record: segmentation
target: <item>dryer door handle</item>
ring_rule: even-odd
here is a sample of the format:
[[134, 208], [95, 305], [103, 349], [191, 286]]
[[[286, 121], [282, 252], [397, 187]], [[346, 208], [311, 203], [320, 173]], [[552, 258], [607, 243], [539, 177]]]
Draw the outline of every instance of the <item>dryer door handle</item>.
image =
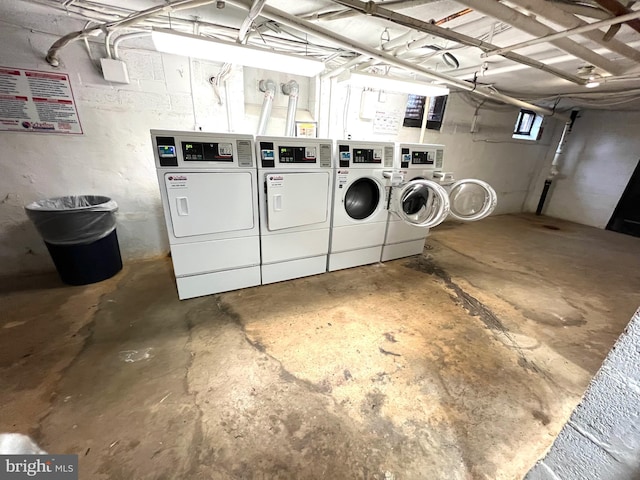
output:
[[274, 204], [274, 211], [281, 211], [282, 209], [282, 195], [280, 194], [278, 194], [273, 196]]
[[176, 200], [177, 212], [179, 216], [188, 216], [189, 214], [189, 210], [188, 197], [176, 197]]

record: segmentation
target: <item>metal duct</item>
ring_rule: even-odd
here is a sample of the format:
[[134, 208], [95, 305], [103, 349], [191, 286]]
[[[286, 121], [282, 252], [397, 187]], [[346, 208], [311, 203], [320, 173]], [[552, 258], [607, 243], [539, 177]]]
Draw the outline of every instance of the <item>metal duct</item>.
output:
[[258, 124], [257, 135], [264, 135], [270, 116], [274, 97], [276, 89], [276, 85], [274, 81], [268, 79], [259, 81], [259, 87], [260, 91], [264, 92], [264, 97], [260, 116]]
[[284, 136], [295, 136], [295, 117], [297, 109], [297, 105], [299, 96], [299, 85], [296, 81], [292, 80], [281, 86], [282, 93], [289, 96], [287, 115]]

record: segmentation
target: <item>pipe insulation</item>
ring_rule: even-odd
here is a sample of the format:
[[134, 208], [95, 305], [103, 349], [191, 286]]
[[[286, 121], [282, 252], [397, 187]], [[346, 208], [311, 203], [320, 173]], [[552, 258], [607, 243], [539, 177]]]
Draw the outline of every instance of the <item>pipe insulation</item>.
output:
[[276, 83], [272, 80], [268, 79], [259, 81], [259, 88], [264, 94], [263, 102], [256, 135], [264, 135], [271, 113], [274, 98], [276, 90]]
[[[279, 22], [358, 53], [381, 61], [395, 67], [420, 74], [426, 77], [497, 102], [513, 105], [519, 108], [528, 109], [545, 116], [554, 116], [566, 121], [568, 117], [553, 110], [535, 105], [497, 92], [483, 85], [478, 85], [441, 73], [433, 71], [425, 67], [408, 62], [381, 51], [372, 48], [341, 35], [337, 34], [267, 5], [263, 8], [262, 16], [274, 21]], [[230, 4], [242, 8], [248, 8], [245, 4], [237, 0], [226, 0]]]
[[216, 0], [178, 0], [171, 3], [155, 6], [145, 10], [137, 12], [123, 19], [98, 25], [78, 31], [67, 34], [52, 44], [47, 53], [46, 60], [49, 64], [55, 67], [59, 66], [59, 54], [61, 50], [69, 44], [87, 37], [97, 35], [103, 32], [107, 32], [112, 29], [129, 27], [159, 13], [177, 11], [193, 8], [213, 3]]
[[282, 85], [282, 93], [289, 96], [287, 115], [284, 136], [295, 136], [295, 119], [299, 94], [299, 85], [296, 81], [292, 80], [287, 83]]

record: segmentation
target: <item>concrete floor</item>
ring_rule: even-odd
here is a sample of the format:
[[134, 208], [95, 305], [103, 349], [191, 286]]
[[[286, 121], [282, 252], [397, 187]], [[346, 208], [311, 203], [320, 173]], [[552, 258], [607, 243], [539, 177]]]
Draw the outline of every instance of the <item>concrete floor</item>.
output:
[[434, 231], [422, 256], [181, 302], [177, 298], [169, 259], [130, 264], [114, 279], [84, 287], [64, 287], [53, 275], [5, 281], [1, 301], [3, 313], [0, 331], [0, 431], [28, 432], [49, 452], [79, 454], [82, 479], [520, 479], [549, 447], [614, 342], [640, 303], [640, 239], [542, 217], [522, 215], [493, 217], [474, 224], [445, 224]]

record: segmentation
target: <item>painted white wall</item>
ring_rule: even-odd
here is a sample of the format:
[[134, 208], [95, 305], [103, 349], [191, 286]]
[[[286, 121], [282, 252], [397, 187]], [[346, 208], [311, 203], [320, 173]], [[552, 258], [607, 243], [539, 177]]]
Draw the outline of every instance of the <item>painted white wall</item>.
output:
[[[149, 129], [168, 129], [255, 133], [263, 96], [257, 90], [257, 81], [267, 76], [279, 84], [295, 78], [301, 86], [298, 120], [310, 120], [308, 94], [315, 84], [307, 78], [235, 67], [227, 83], [228, 95], [223, 88], [221, 105], [208, 79], [219, 72], [220, 64], [153, 52], [149, 38], [122, 43], [121, 56], [126, 61], [131, 81], [129, 85], [107, 83], [89, 58], [82, 42], [75, 43], [62, 50], [59, 71], [69, 74], [84, 134], [75, 136], [0, 131], [0, 276], [49, 270], [54, 268], [44, 244], [24, 213], [24, 205], [39, 199], [63, 195], [100, 194], [112, 197], [119, 205], [117, 229], [124, 261], [166, 254], [169, 249], [156, 177]], [[61, 36], [84, 26], [84, 22], [69, 17], [53, 15], [42, 7], [14, 0], [0, 2], [0, 66], [55, 71], [43, 60], [48, 47]], [[267, 134], [283, 134], [288, 97], [277, 93]], [[103, 55], [103, 45], [91, 41], [91, 48], [95, 60]]]
[[[585, 110], [580, 113], [568, 138], [560, 164], [560, 175], [555, 178], [546, 201], [543, 214], [599, 228], [605, 228], [640, 158], [640, 114], [636, 112]], [[535, 211], [553, 156], [552, 149], [538, 170], [525, 206], [527, 211]]]
[[[535, 142], [512, 139], [512, 134], [519, 110], [515, 107], [496, 110], [480, 109], [476, 133], [470, 133], [475, 107], [464, 102], [461, 94], [453, 93], [449, 95], [441, 131], [426, 130], [424, 143], [445, 144], [444, 170], [455, 174], [455, 179], [470, 178], [479, 178], [491, 184], [498, 194], [498, 203], [494, 214], [521, 212], [532, 180], [547, 156], [547, 150], [556, 148], [552, 144], [553, 132], [559, 122], [554, 119], [545, 119], [541, 141]], [[331, 138], [345, 138], [349, 134], [353, 140], [370, 139], [386, 141], [419, 142], [420, 128], [400, 127], [397, 135], [375, 133], [374, 121], [360, 118], [362, 89], [346, 87], [334, 81], [331, 102], [330, 121], [323, 125]], [[386, 93], [372, 110], [391, 113], [400, 111], [403, 116], [406, 104], [407, 94]]]

